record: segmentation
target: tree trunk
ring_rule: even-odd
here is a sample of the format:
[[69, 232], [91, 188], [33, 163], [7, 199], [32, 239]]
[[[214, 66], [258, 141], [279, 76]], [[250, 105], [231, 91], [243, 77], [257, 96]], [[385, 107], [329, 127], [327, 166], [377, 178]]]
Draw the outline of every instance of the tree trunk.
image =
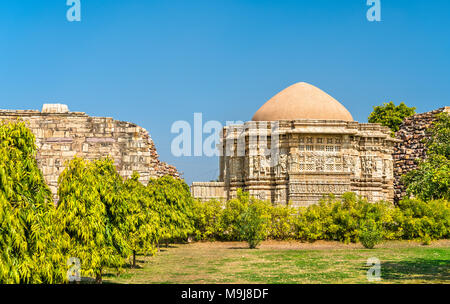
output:
[[100, 272], [97, 273], [96, 278], [96, 283], [98, 284], [102, 284], [102, 273], [100, 269]]
[[136, 251], [133, 251], [133, 259], [132, 268], [135, 268], [136, 266]]

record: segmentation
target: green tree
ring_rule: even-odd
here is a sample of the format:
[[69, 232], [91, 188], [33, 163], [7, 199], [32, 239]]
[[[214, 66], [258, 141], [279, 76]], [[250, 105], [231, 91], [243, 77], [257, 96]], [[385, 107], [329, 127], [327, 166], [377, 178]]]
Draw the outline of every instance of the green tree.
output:
[[52, 200], [50, 191], [36, 162], [36, 154], [35, 137], [22, 121], [14, 123], [4, 123], [0, 125], [0, 283], [60, 283], [66, 281], [67, 257], [65, 250], [69, 246], [62, 233], [61, 228], [55, 218], [55, 207]]
[[220, 223], [224, 204], [218, 200], [212, 199], [212, 200], [204, 202], [198, 200], [194, 200], [194, 216], [195, 235], [197, 240], [201, 240], [212, 239], [216, 240], [220, 238], [222, 231]]
[[427, 155], [441, 155], [447, 158], [450, 158], [450, 114], [444, 112], [437, 115], [437, 119], [429, 131], [431, 134], [427, 143]]
[[147, 188], [155, 203], [154, 210], [159, 214], [160, 220], [160, 239], [165, 242], [167, 247], [169, 242], [185, 239], [195, 231], [194, 226], [194, 217], [193, 213], [194, 207], [194, 201], [191, 195], [189, 187], [184, 181], [175, 178], [171, 176], [162, 176], [164, 177], [150, 179]]
[[426, 201], [433, 199], [442, 199], [450, 200], [450, 116], [445, 112], [438, 115], [437, 119], [434, 124], [430, 129], [430, 139], [426, 142], [427, 150], [427, 156], [425, 160], [419, 160], [417, 169], [411, 171], [402, 177], [402, 181], [406, 186], [407, 193], [413, 195]]
[[399, 127], [405, 118], [409, 117], [415, 114], [415, 107], [408, 107], [402, 101], [397, 107], [392, 101], [379, 106], [374, 106], [372, 112], [368, 118], [369, 123], [379, 123], [390, 128], [392, 132], [392, 137], [399, 129]]
[[123, 190], [122, 179], [117, 172], [111, 159], [103, 159], [90, 162], [77, 157], [66, 163], [66, 167], [59, 178], [58, 194], [60, 198], [57, 209], [59, 221], [63, 225], [65, 233], [70, 237], [71, 247], [70, 255], [81, 260], [81, 273], [89, 276], [93, 275], [98, 283], [102, 283], [102, 271], [107, 267], [113, 267], [117, 269], [123, 266], [126, 260], [131, 254], [127, 237], [129, 227], [127, 220], [129, 205]]
[[133, 253], [132, 267], [136, 267], [136, 253], [141, 252], [145, 254], [155, 254], [159, 239], [160, 229], [160, 219], [159, 214], [155, 211], [156, 207], [154, 196], [150, 195], [148, 188], [139, 182], [139, 174], [135, 171], [131, 178], [125, 181], [124, 185], [126, 193], [126, 198], [129, 203], [127, 218], [126, 222], [127, 224], [128, 240], [130, 248]]
[[254, 200], [249, 203], [244, 210], [239, 216], [237, 222], [237, 226], [240, 233], [240, 238], [248, 243], [250, 249], [256, 248], [263, 240], [267, 238], [270, 218], [270, 213], [265, 212], [265, 208], [270, 207], [267, 202], [256, 200]]

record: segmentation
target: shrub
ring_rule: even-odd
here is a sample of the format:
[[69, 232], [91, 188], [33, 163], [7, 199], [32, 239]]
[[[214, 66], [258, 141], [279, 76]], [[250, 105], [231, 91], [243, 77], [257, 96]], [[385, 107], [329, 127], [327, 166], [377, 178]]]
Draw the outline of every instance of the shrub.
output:
[[364, 221], [361, 228], [360, 236], [360, 240], [364, 247], [370, 249], [371, 249], [382, 240], [382, 231], [377, 223], [372, 219], [367, 219], [369, 220]]
[[434, 200], [426, 202], [419, 199], [411, 199], [405, 198], [398, 203], [398, 212], [396, 212], [394, 220], [397, 222], [400, 230], [401, 230], [403, 239], [421, 239], [428, 237], [432, 240], [448, 238], [450, 229], [450, 205], [448, 201], [444, 200]]
[[270, 208], [270, 225], [268, 229], [269, 238], [279, 240], [287, 240], [296, 238], [295, 227], [295, 221], [297, 216], [298, 210], [297, 208], [293, 208], [289, 206], [278, 205]]
[[248, 192], [244, 192], [238, 189], [237, 193], [237, 197], [227, 201], [220, 217], [220, 224], [219, 222], [221, 232], [220, 239], [231, 241], [240, 239], [240, 232], [238, 224], [239, 217], [246, 209], [251, 200], [255, 198], [251, 198]]
[[239, 216], [237, 222], [237, 226], [240, 233], [240, 238], [248, 243], [250, 249], [254, 249], [260, 244], [262, 240], [266, 239], [267, 235], [268, 221], [269, 219], [267, 214], [265, 211], [266, 203], [261, 201], [255, 201], [251, 202]]
[[388, 203], [383, 202], [375, 203], [371, 203], [364, 199], [356, 197], [355, 193], [345, 193], [341, 199], [337, 199], [332, 195], [322, 200], [318, 203], [302, 209], [296, 222], [296, 227], [297, 235], [300, 240], [312, 241], [319, 240], [333, 240], [347, 243], [352, 242], [358, 242], [360, 234], [360, 228], [365, 220], [370, 218], [386, 229], [393, 225], [393, 220], [391, 214], [391, 208]]
[[211, 200], [206, 202], [202, 202], [198, 200], [194, 200], [194, 214], [195, 236], [196, 240], [203, 240], [210, 239], [215, 240], [220, 239], [223, 231], [221, 227], [221, 218], [223, 207], [222, 201], [215, 200]]
[[431, 237], [429, 235], [425, 235], [422, 239], [422, 244], [425, 245], [430, 245], [431, 243]]
[[[195, 221], [197, 239], [225, 240], [232, 241], [248, 238], [249, 233], [257, 233], [248, 228], [254, 226], [259, 227], [258, 220], [252, 221], [254, 215], [258, 214], [267, 221], [259, 239], [273, 238], [278, 240], [295, 239], [303, 241], [330, 240], [348, 243], [361, 241], [367, 244], [374, 243], [374, 245], [382, 239], [392, 240], [401, 239], [423, 239], [428, 235], [431, 239], [448, 238], [450, 214], [448, 201], [442, 200], [430, 201], [426, 203], [420, 200], [403, 200], [397, 207], [391, 203], [383, 201], [372, 203], [352, 193], [346, 193], [339, 199], [331, 195], [308, 207], [293, 208], [288, 206], [274, 206], [269, 203], [255, 199], [245, 192], [238, 190], [237, 197], [228, 201], [224, 204], [216, 201], [206, 202], [196, 202]], [[251, 205], [255, 210], [248, 210]], [[370, 226], [373, 222], [375, 227]]]

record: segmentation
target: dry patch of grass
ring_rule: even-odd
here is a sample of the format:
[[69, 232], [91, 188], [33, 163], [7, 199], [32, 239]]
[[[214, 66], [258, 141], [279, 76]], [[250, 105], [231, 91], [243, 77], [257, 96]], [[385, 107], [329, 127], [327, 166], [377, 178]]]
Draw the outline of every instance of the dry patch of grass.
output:
[[313, 243], [267, 241], [262, 243], [259, 249], [249, 250], [244, 242], [202, 242], [172, 245], [168, 248], [164, 248], [154, 257], [138, 256], [139, 269], [127, 269], [117, 277], [113, 272], [104, 277], [106, 282], [117, 283], [274, 283], [367, 283], [367, 258], [377, 257], [381, 262], [382, 283], [450, 283], [450, 239], [434, 242], [428, 246], [423, 246], [416, 242], [400, 241], [386, 242], [371, 250], [365, 249], [359, 244], [348, 244], [320, 241]]

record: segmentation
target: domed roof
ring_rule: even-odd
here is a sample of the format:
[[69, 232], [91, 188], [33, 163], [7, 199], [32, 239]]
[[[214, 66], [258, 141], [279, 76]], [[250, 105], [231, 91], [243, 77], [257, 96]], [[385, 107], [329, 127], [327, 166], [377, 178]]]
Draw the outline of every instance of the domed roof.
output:
[[254, 115], [252, 119], [254, 121], [298, 120], [304, 119], [325, 120], [334, 120], [353, 121], [352, 115], [342, 104], [326, 93], [314, 86], [304, 82], [299, 82], [285, 89], [277, 94], [264, 104]]

